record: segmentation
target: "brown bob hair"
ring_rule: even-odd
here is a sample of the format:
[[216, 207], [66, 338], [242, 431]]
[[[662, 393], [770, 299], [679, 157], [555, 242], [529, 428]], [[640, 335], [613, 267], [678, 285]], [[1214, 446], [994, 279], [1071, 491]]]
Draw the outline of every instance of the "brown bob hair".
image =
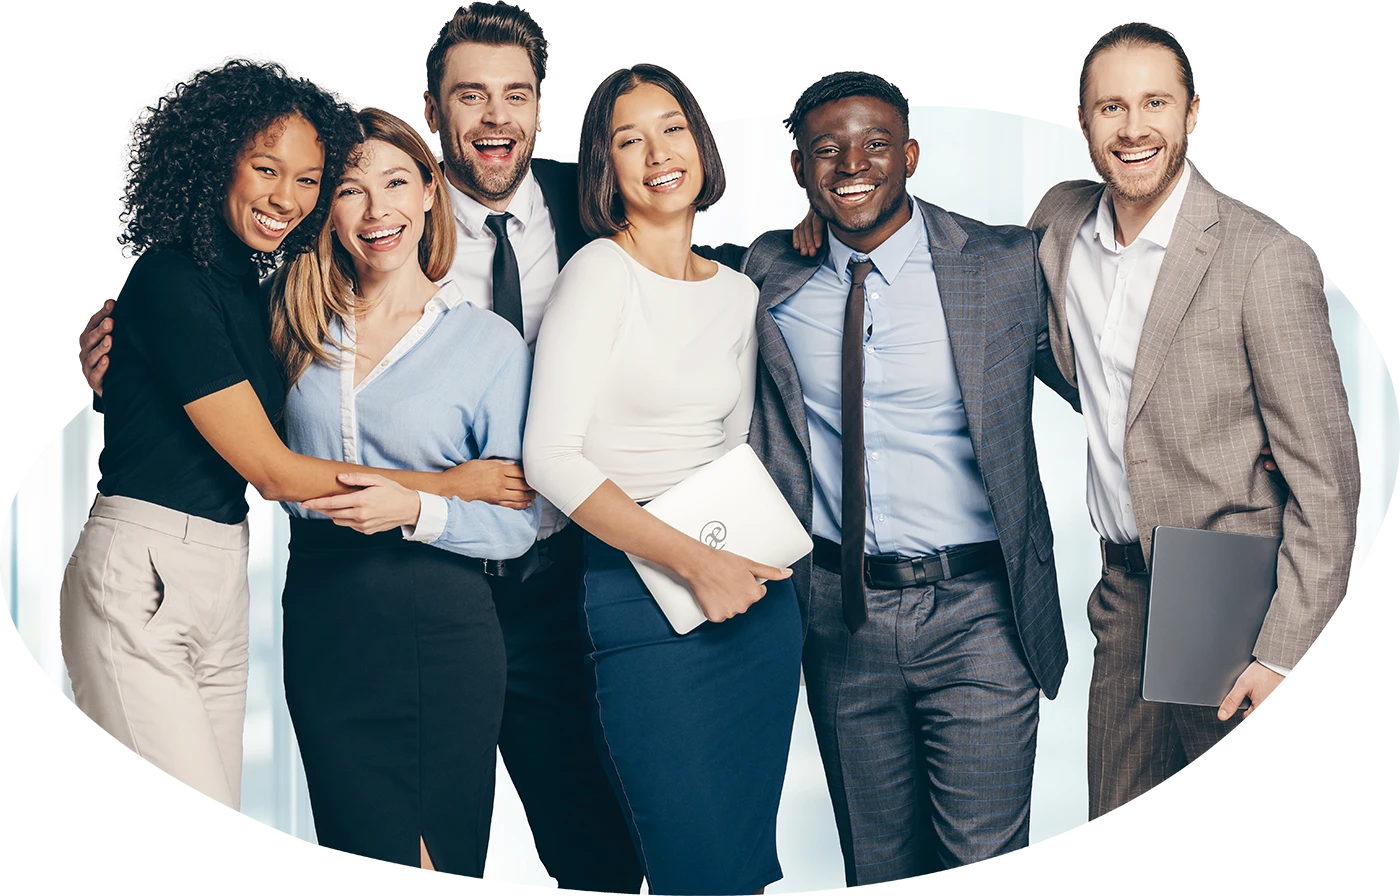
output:
[[676, 75], [664, 68], [649, 64], [638, 64], [629, 69], [621, 69], [608, 76], [594, 92], [586, 111], [581, 132], [579, 154], [579, 207], [581, 224], [591, 237], [604, 237], [627, 229], [628, 224], [612, 158], [612, 118], [617, 99], [643, 84], [652, 84], [664, 90], [677, 101], [694, 137], [702, 168], [703, 182], [695, 203], [696, 211], [704, 211], [720, 199], [725, 189], [725, 174], [716, 143], [704, 115], [692, 94]]
[[[280, 268], [273, 279], [272, 293], [271, 346], [284, 369], [289, 390], [314, 359], [332, 365], [338, 362], [327, 347], [330, 320], [335, 316], [350, 317], [358, 310], [351, 303], [359, 288], [353, 260], [334, 234], [329, 214], [311, 250], [295, 257]], [[456, 250], [456, 230], [450, 197], [431, 151], [415, 129], [396, 116], [376, 108], [365, 108], [356, 114], [362, 133], [360, 142], [350, 154], [345, 170], [358, 168], [365, 141], [378, 140], [400, 149], [413, 159], [424, 184], [431, 184], [435, 194], [432, 208], [425, 213], [424, 231], [419, 241], [417, 259], [424, 274], [434, 282], [448, 275]]]

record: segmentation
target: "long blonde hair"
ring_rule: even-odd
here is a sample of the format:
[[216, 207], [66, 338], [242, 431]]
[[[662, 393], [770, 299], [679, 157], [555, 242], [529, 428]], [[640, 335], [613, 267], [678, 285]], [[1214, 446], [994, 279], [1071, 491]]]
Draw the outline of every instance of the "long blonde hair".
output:
[[[334, 235], [329, 216], [318, 234], [313, 250], [296, 256], [281, 267], [272, 281], [271, 348], [283, 367], [289, 390], [314, 360], [333, 365], [338, 361], [327, 347], [332, 318], [352, 316], [351, 298], [359, 291], [352, 259]], [[366, 108], [356, 114], [364, 134], [361, 144], [374, 138], [402, 150], [414, 160], [425, 183], [432, 183], [435, 193], [433, 206], [425, 215], [424, 231], [418, 246], [418, 261], [426, 277], [435, 282], [447, 275], [456, 251], [456, 231], [450, 198], [443, 177], [428, 146], [413, 128], [391, 113], [375, 108]], [[358, 151], [352, 151], [347, 167], [358, 165]]]

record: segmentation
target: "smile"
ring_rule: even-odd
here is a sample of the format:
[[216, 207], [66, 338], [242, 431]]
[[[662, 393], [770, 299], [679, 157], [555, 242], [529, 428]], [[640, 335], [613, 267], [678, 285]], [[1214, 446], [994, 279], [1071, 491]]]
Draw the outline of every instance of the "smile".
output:
[[644, 185], [650, 189], [659, 190], [669, 188], [679, 184], [684, 177], [685, 171], [681, 169], [673, 169], [653, 176], [643, 181]]
[[394, 248], [398, 245], [400, 237], [406, 228], [406, 224], [395, 228], [386, 228], [359, 234], [358, 239], [366, 244], [370, 249], [385, 251]]
[[277, 238], [283, 235], [291, 221], [277, 219], [253, 209], [252, 216], [262, 231], [271, 238]]
[[500, 137], [488, 137], [472, 140], [472, 145], [479, 155], [489, 159], [502, 160], [509, 158], [513, 151], [516, 141], [510, 138]]
[[1136, 163], [1151, 160], [1161, 151], [1161, 147], [1155, 147], [1151, 148], [1127, 152], [1121, 151], [1116, 151], [1113, 153], [1118, 159], [1126, 164]]
[[877, 189], [877, 185], [866, 182], [858, 182], [856, 183], [848, 183], [832, 188], [831, 192], [841, 199], [847, 202], [861, 202]]

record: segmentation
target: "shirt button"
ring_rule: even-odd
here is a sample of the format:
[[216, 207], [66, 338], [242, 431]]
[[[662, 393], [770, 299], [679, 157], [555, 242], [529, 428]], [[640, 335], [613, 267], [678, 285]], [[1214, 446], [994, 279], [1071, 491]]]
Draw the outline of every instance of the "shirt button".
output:
[[866, 398], [863, 403], [865, 407], [870, 407], [872, 403], [870, 399]]
[[874, 354], [875, 350], [876, 349], [872, 346], [867, 346], [866, 348], [866, 352], [870, 354]]
[[1118, 275], [1118, 280], [1125, 280], [1128, 276], [1128, 272], [1126, 268], [1120, 268]]
[[877, 520], [882, 522], [886, 519], [884, 514], [880, 514], [877, 516]]
[[379, 366], [382, 368], [387, 368], [390, 362], [386, 359], [381, 362]]
[[877, 292], [869, 292], [869, 298], [874, 300], [878, 300], [880, 298], [880, 294]]
[[879, 460], [880, 454], [877, 450], [876, 452], [872, 452], [870, 456], [872, 460]]

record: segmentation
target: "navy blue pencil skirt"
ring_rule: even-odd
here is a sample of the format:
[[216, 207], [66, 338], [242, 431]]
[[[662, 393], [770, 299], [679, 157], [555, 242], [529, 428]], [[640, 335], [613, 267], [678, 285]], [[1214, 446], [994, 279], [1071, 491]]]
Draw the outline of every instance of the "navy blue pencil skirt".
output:
[[683, 637], [675, 634], [623, 553], [588, 535], [581, 611], [595, 687], [595, 732], [603, 761], [624, 812], [652, 894], [751, 894], [782, 877], [776, 850], [776, 816], [786, 768], [798, 694], [802, 632], [796, 597], [790, 581], [770, 583], [766, 595], [745, 613], [719, 624], [707, 622]]

